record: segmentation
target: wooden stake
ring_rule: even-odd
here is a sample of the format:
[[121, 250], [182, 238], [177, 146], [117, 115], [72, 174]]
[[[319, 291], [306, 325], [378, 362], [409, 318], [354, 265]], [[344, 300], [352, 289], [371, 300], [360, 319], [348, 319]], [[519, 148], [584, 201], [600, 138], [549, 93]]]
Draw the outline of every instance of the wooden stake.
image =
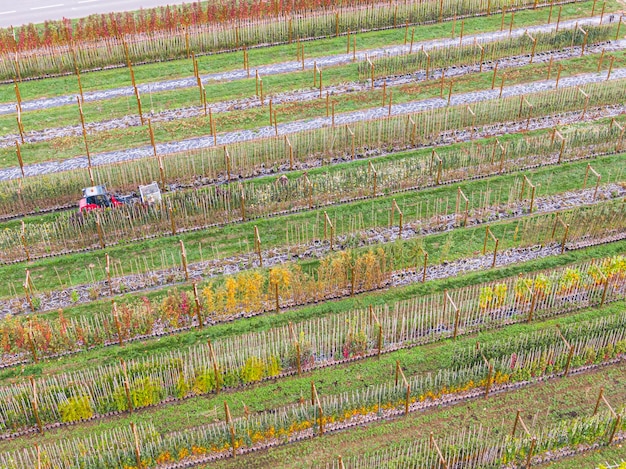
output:
[[261, 242], [258, 228], [255, 224], [254, 229], [254, 248], [257, 253], [259, 260], [259, 264], [262, 269], [263, 266], [263, 260], [261, 248]]
[[185, 247], [182, 238], [180, 241], [179, 239], [181, 254], [182, 265], [185, 275], [185, 280], [189, 282], [189, 274], [187, 264], [187, 259]]
[[553, 9], [554, 4], [554, 0], [551, 0], [550, 5], [549, 15], [548, 19], [547, 24], [551, 24]]
[[196, 314], [198, 322], [198, 328], [201, 329], [203, 328], [203, 323], [202, 312], [197, 289], [197, 285], [195, 281], [193, 284], [194, 301], [195, 303]]
[[382, 107], [386, 106], [385, 105], [386, 99], [386, 79], [383, 83], [382, 92], [383, 92], [382, 101]]
[[143, 468], [143, 464], [141, 460], [139, 438], [136, 426], [134, 422], [131, 422], [131, 426], [134, 437], [135, 453], [136, 461], [137, 465], [137, 469], [141, 469]]
[[202, 89], [203, 99], [204, 118], [205, 117], [207, 117], [207, 99], [206, 90], [203, 85]]
[[124, 379], [124, 387], [126, 395], [129, 412], [132, 416], [134, 410], [131, 396], [130, 391], [129, 379], [126, 364], [124, 359], [120, 358], [120, 363], [122, 368]]
[[212, 365], [213, 365], [214, 375], [216, 383], [216, 394], [219, 394], [221, 386], [221, 375], [219, 371], [219, 367], [212, 345], [211, 340], [207, 338], [207, 342], [211, 359]]
[[18, 130], [20, 134], [21, 143], [24, 144], [25, 142], [24, 133], [24, 129], [21, 118], [21, 110], [20, 108], [17, 104], [16, 107], [17, 113], [16, 117]]
[[75, 65], [75, 73], [76, 73], [79, 90], [81, 101], [83, 104], [84, 102], [84, 96], [82, 84], [81, 79], [80, 72], [76, 64]]
[[443, 465], [443, 469], [449, 469], [449, 467], [444, 457], [435, 440], [433, 434], [434, 436], [433, 432], [430, 432], [429, 450], [430, 449], [434, 447], [439, 457], [439, 464]]
[[37, 457], [37, 464], [36, 468], [38, 469], [42, 469], [41, 455], [41, 451], [39, 446], [36, 442], [34, 445], [35, 445]]
[[109, 296], [113, 296], [112, 286], [110, 270], [110, 257], [108, 253], [106, 253], [105, 256], [105, 271], [107, 278], [107, 283], [109, 290]]
[[323, 70], [319, 69], [319, 80], [320, 78], [319, 87], [319, 97], [321, 100], [322, 96], [323, 82], [322, 75], [322, 71]]
[[302, 375], [301, 360], [301, 354], [300, 345], [297, 336], [295, 335], [292, 322], [290, 320], [289, 325], [289, 330], [292, 342], [295, 347], [296, 353], [296, 363], [298, 376]]
[[604, 58], [605, 50], [605, 48], [602, 48], [601, 54], [598, 61], [598, 65], [597, 72], [600, 72], [602, 67], [602, 63]]
[[39, 432], [42, 436], [44, 433], [44, 428], [41, 420], [39, 415], [38, 400], [38, 395], [37, 390], [36, 383], [32, 375], [29, 379], [31, 384], [32, 396], [31, 403], [34, 416], [36, 420]]
[[232, 457], [235, 458], [236, 456], [236, 439], [234, 427], [234, 423], [233, 423], [228, 403], [224, 400], [224, 404], [226, 419], [226, 421], [229, 427], [231, 440], [232, 452]]
[[615, 58], [616, 57], [612, 56], [611, 55], [609, 68], [606, 80], [607, 81], [609, 80], [612, 72], [613, 65]]
[[604, 13], [605, 13], [606, 3], [606, 1], [604, 1], [602, 7], [600, 19], [600, 23], [598, 24], [602, 25]]
[[17, 157], [21, 172], [22, 178], [26, 177], [25, 176], [23, 160], [22, 158], [20, 145], [18, 141], [16, 139], [15, 143], [16, 147], [16, 151]]
[[123, 340], [123, 336], [121, 328], [121, 324], [119, 320], [119, 316], [116, 304], [114, 300], [112, 300], [112, 310], [113, 318], [117, 333], [118, 333], [118, 342], [119, 346], [123, 346], [124, 344]]

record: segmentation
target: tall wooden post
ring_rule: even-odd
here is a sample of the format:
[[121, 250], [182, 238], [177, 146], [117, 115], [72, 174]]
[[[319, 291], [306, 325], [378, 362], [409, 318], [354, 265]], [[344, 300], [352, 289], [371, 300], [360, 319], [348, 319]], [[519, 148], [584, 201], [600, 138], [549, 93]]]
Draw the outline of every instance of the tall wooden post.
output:
[[132, 398], [130, 392], [130, 386], [128, 374], [126, 364], [124, 360], [120, 357], [120, 363], [122, 368], [124, 380], [124, 387], [126, 395], [129, 412], [132, 416], [133, 412], [133, 405]]
[[289, 330], [293, 346], [295, 347], [296, 353], [296, 364], [298, 376], [300, 376], [302, 372], [301, 361], [301, 351], [300, 344], [298, 338], [294, 331], [293, 324], [290, 320], [289, 325]]
[[179, 239], [181, 254], [182, 265], [185, 275], [185, 280], [189, 282], [189, 275], [187, 263], [187, 259], [186, 250], [182, 238], [180, 241]]
[[236, 447], [237, 445], [235, 432], [234, 425], [228, 404], [225, 400], [224, 405], [227, 424], [228, 424], [230, 432], [232, 451], [232, 457], [235, 458], [236, 456]]
[[121, 328], [121, 324], [119, 320], [119, 316], [116, 304], [114, 300], [112, 300], [112, 311], [114, 323], [118, 336], [118, 342], [119, 346], [123, 346], [124, 344], [123, 340], [123, 336]]
[[105, 253], [105, 271], [107, 278], [107, 283], [109, 290], [109, 296], [113, 296], [112, 284], [111, 280], [110, 267], [110, 257], [108, 253]]
[[21, 152], [21, 150], [19, 142], [16, 139], [15, 143], [16, 147], [16, 151], [18, 162], [18, 163], [20, 167], [22, 178], [26, 177], [25, 176], [23, 160]]
[[[88, 168], [91, 170], [92, 165], [87, 137], [87, 133], [86, 131], [84, 115], [80, 98], [77, 95], [77, 102], [79, 110], [80, 117], [82, 129], [82, 133], [86, 152], [88, 163]], [[94, 184], [93, 178], [90, 183]], [[91, 175], [91, 171], [89, 173]]]
[[193, 284], [194, 301], [195, 303], [196, 314], [198, 322], [198, 328], [201, 329], [203, 328], [203, 322], [202, 311], [197, 288], [197, 284], [195, 281]]
[[254, 229], [254, 248], [258, 256], [259, 260], [259, 265], [262, 269], [263, 265], [263, 260], [261, 248], [261, 242], [258, 228], [255, 224]]
[[131, 422], [131, 426], [134, 438], [135, 454], [136, 461], [137, 465], [137, 469], [141, 469], [143, 468], [143, 464], [141, 459], [140, 446], [139, 438], [136, 426], [134, 422]]
[[37, 390], [36, 383], [33, 377], [29, 377], [32, 391], [32, 396], [31, 403], [34, 416], [36, 420], [39, 432], [42, 436], [44, 434], [44, 430], [42, 422], [40, 418], [38, 404], [38, 395]]
[[208, 346], [214, 373], [216, 394], [219, 394], [221, 387], [221, 375], [219, 370], [219, 366], [212, 345], [211, 340], [207, 339]]

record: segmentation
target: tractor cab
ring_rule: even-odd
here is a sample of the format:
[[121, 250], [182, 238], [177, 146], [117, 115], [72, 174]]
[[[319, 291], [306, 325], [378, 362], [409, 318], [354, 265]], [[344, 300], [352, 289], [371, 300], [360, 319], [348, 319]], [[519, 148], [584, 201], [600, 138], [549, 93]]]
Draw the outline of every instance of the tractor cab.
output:
[[115, 198], [115, 196], [108, 194], [104, 185], [88, 187], [83, 189], [83, 197], [79, 202], [79, 210], [81, 213], [91, 211], [97, 209], [101, 209], [117, 207], [123, 205], [123, 202]]

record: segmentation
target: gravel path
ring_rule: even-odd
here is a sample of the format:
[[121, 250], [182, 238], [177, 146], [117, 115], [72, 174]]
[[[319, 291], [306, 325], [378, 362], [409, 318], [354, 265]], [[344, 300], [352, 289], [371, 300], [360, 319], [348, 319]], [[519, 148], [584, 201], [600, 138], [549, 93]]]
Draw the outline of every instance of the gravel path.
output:
[[[50, 161], [24, 166], [25, 175], [30, 176], [86, 168], [88, 165], [86, 155], [58, 161]], [[154, 156], [152, 146], [143, 146], [124, 150], [114, 151], [92, 155], [92, 165], [102, 165]], [[206, 148], [215, 146], [212, 136], [204, 136], [175, 142], [169, 142], [157, 145], [157, 152], [162, 155]], [[221, 145], [275, 136], [275, 129], [272, 125], [252, 130], [242, 130], [222, 133], [217, 136], [217, 146]], [[447, 97], [414, 101], [393, 105], [391, 111], [391, 115], [404, 115], [447, 106]], [[284, 135], [331, 126], [332, 117], [319, 117], [311, 119], [278, 124], [278, 135]], [[336, 115], [335, 123], [339, 125], [387, 117], [388, 107], [377, 107]], [[552, 90], [556, 87], [556, 80], [545, 80], [504, 87], [502, 96], [507, 97]], [[464, 105], [492, 99], [498, 99], [500, 89], [490, 89], [452, 95], [450, 105]], [[605, 81], [608, 73], [604, 71], [597, 73], [589, 73], [560, 79], [559, 84], [561, 88]], [[12, 167], [0, 170], [0, 180], [16, 179], [21, 177], [20, 167]], [[604, 116], [612, 116], [623, 112], [625, 104], [621, 103], [615, 107], [605, 109]], [[610, 78], [612, 81], [626, 78], [626, 69], [612, 70]]]
[[[196, 87], [197, 82], [195, 77], [189, 77], [138, 85], [138, 91], [142, 94]], [[44, 98], [22, 102], [22, 110], [27, 111], [62, 106], [76, 103], [76, 95], [67, 95], [51, 98]], [[354, 54], [349, 53], [309, 59], [305, 59], [305, 69], [313, 69], [314, 62], [321, 68], [352, 63]], [[134, 95], [134, 90], [132, 86], [84, 93], [85, 101], [90, 102]], [[262, 66], [255, 69], [262, 76], [301, 71], [303, 64], [299, 61], [293, 61]], [[375, 57], [385, 55], [399, 55], [409, 52], [410, 45], [399, 45], [357, 52], [356, 57], [358, 61], [365, 61], [369, 57]], [[248, 73], [244, 69], [201, 75], [201, 79], [205, 84], [211, 81], [221, 82], [239, 80], [248, 78]], [[476, 40], [482, 43], [497, 41], [509, 37], [509, 30], [464, 36], [462, 44], [471, 45]], [[461, 41], [456, 39], [447, 38], [413, 43], [413, 50], [419, 49], [423, 46], [425, 50], [436, 48], [459, 45]], [[556, 23], [516, 29], [511, 32], [511, 37], [521, 37], [526, 33], [555, 31]], [[558, 28], [563, 29], [574, 27], [577, 23], [579, 26], [600, 24], [600, 16], [562, 21]], [[15, 103], [0, 104], [0, 114], [10, 114], [15, 113]], [[615, 16], [606, 14], [603, 23], [615, 20]]]
[[[410, 84], [430, 79], [439, 79], [444, 72], [446, 78], [457, 77], [482, 71], [479, 63], [429, 71], [429, 78], [422, 69], [411, 74], [377, 79], [374, 83], [374, 88], [381, 89], [384, 83], [386, 87], [395, 87], [406, 84]], [[550, 61], [557, 61], [581, 56], [581, 47], [576, 47], [541, 53], [532, 58], [528, 55], [507, 57], [496, 62], [483, 62], [482, 72], [493, 70], [497, 64], [499, 70], [522, 67], [531, 63], [546, 63]], [[53, 139], [82, 135], [82, 127], [77, 125], [62, 127], [52, 127], [42, 130], [27, 132], [24, 137], [25, 143], [36, 143]], [[122, 118], [86, 123], [87, 133], [92, 133], [132, 127], [138, 127], [142, 125], [139, 115], [127, 115]], [[203, 114], [204, 110], [199, 106], [167, 110], [157, 113], [150, 112], [148, 116], [152, 122], [164, 122], [187, 118], [193, 118]], [[319, 99], [319, 90], [309, 89], [266, 95], [266, 102], [271, 98], [274, 105], [295, 102], [304, 102]], [[215, 103], [210, 107], [214, 114], [262, 107], [258, 97], [252, 97]], [[324, 91], [334, 96], [371, 90], [371, 82], [361, 81], [340, 84], [326, 87]], [[586, 48], [588, 53], [613, 52], [626, 49], [626, 39], [600, 44]], [[21, 138], [19, 134], [0, 135], [0, 148], [14, 147], [15, 141]]]

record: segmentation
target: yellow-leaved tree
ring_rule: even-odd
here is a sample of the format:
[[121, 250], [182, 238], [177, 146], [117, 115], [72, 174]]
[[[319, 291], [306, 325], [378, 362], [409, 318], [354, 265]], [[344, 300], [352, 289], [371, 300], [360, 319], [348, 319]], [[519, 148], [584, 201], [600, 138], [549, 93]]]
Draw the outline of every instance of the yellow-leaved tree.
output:
[[262, 290], [264, 281], [264, 277], [258, 272], [246, 272], [237, 276], [237, 284], [238, 296], [243, 299], [243, 308], [247, 311], [251, 312], [260, 310], [262, 307]]
[[279, 296], [284, 298], [288, 295], [292, 277], [291, 272], [288, 267], [278, 266], [270, 270], [268, 290], [268, 300], [273, 298], [276, 304], [276, 309], [279, 310]]
[[228, 276], [225, 281], [226, 300], [225, 309], [227, 314], [233, 314], [236, 312], [238, 303], [237, 298], [237, 282], [232, 276]]

